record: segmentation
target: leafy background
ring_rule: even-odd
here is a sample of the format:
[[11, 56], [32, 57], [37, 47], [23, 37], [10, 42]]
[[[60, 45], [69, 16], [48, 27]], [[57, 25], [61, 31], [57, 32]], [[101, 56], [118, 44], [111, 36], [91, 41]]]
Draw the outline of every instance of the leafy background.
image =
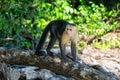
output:
[[[83, 34], [88, 36], [93, 35], [97, 36], [99, 38], [109, 32], [113, 31], [117, 28], [119, 27], [120, 17], [120, 0], [74, 0], [0, 0], [0, 46], [11, 47], [21, 48], [28, 49], [35, 49], [37, 41], [40, 37], [42, 32], [47, 24], [51, 21], [53, 20], [60, 19], [66, 20], [70, 22], [75, 23], [77, 26], [79, 31], [79, 35]], [[92, 44], [95, 47], [100, 47], [102, 46], [103, 48], [110, 47], [120, 47], [119, 42], [120, 42], [120, 38], [115, 41], [112, 40], [112, 43], [110, 42], [103, 41], [102, 44], [100, 42], [96, 42]], [[86, 42], [82, 41], [78, 47], [82, 47], [86, 45]]]

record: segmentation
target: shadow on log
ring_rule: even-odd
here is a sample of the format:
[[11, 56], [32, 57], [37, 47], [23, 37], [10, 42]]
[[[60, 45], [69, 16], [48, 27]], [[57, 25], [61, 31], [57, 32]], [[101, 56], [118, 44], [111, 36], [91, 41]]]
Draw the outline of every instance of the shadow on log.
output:
[[7, 67], [5, 63], [1, 63], [3, 64], [0, 64], [0, 80], [7, 80], [6, 69]]
[[[66, 65], [63, 67], [60, 66], [60, 61], [59, 57], [52, 58], [48, 56], [44, 57], [45, 56], [38, 56], [34, 55], [34, 51], [28, 51], [13, 49], [7, 49], [3, 48], [5, 49], [0, 49], [0, 55], [1, 53], [0, 60], [1, 62], [5, 62], [7, 64], [12, 64], [23, 65], [36, 66], [42, 69], [47, 69], [52, 71], [56, 73], [57, 74], [63, 75], [67, 77], [71, 77], [75, 79], [76, 80], [119, 80], [119, 78], [115, 75], [114, 74], [107, 71], [103, 69], [104, 70], [100, 69], [95, 69], [84, 63], [85, 62], [80, 61], [80, 63], [74, 64], [74, 62], [70, 61], [69, 65]], [[3, 53], [4, 51], [4, 55]], [[98, 66], [97, 68], [99, 68]]]

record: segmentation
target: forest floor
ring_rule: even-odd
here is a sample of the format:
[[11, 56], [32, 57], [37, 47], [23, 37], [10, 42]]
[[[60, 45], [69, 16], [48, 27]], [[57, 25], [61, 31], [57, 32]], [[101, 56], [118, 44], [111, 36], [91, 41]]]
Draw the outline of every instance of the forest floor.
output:
[[[89, 46], [87, 46], [82, 50], [82, 54], [80, 56], [83, 61], [87, 64], [92, 65], [99, 65], [105, 68], [109, 71], [115, 74], [120, 78], [120, 48], [116, 48], [106, 49], [95, 48], [88, 45]], [[111, 33], [104, 35], [108, 38], [113, 38], [120, 37], [120, 33]]]

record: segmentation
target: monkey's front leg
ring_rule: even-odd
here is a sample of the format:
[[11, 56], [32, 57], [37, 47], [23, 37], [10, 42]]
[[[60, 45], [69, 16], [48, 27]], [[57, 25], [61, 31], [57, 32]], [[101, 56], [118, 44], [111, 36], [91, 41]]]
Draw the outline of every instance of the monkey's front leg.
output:
[[65, 54], [65, 44], [63, 44], [59, 43], [61, 55], [61, 63], [63, 64], [68, 62], [68, 60]]
[[76, 49], [76, 45], [75, 41], [72, 41], [71, 44], [71, 51], [73, 59], [73, 61], [77, 61]]

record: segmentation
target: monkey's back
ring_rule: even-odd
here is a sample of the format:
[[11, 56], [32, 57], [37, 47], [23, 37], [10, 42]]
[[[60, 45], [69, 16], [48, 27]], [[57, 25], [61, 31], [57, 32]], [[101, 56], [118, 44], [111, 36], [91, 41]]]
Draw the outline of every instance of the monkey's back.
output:
[[49, 27], [51, 33], [57, 36], [61, 36], [65, 30], [67, 24], [71, 24], [70, 23], [64, 20], [56, 20], [52, 21], [46, 26]]

